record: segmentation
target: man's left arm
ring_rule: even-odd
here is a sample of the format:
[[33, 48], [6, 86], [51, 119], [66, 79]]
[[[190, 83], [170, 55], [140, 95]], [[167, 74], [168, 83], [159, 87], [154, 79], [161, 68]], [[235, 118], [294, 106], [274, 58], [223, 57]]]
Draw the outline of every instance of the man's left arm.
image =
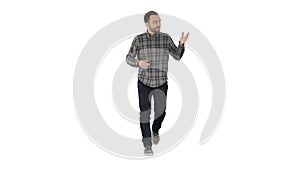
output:
[[181, 59], [185, 50], [184, 44], [188, 38], [189, 37], [189, 33], [186, 33], [188, 34], [184, 36], [184, 34], [182, 31], [182, 35], [180, 39], [178, 47], [177, 48], [173, 41], [171, 37], [169, 36], [168, 42], [169, 46], [169, 52], [173, 57], [174, 59], [179, 60]]
[[169, 52], [171, 55], [175, 60], [179, 60], [181, 59], [183, 55], [185, 50], [184, 43], [180, 43], [180, 41], [178, 47], [175, 45], [171, 37], [169, 36], [168, 42], [169, 48]]

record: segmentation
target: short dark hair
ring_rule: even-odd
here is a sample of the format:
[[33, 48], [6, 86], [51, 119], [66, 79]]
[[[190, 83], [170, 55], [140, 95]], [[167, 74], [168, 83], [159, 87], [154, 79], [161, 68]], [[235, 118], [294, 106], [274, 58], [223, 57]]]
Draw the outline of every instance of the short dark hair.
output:
[[151, 14], [152, 15], [158, 15], [158, 13], [154, 11], [151, 11], [147, 12], [144, 16], [144, 22], [146, 22], [144, 23], [149, 22]]

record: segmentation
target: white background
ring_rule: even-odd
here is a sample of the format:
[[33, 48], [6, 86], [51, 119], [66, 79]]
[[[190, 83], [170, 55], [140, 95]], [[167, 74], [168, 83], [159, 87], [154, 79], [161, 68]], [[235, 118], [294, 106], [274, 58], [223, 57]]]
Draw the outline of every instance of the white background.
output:
[[[299, 105], [300, 96], [299, 63], [300, 28], [299, 19], [300, 13], [297, 1], [255, 1], [187, 1], [156, 1], [117, 1], [111, 0], [106, 2], [92, 1], [0, 1], [0, 78], [0, 168], [99, 168], [110, 167], [141, 168], [166, 167], [213, 168], [299, 168], [300, 142], [299, 130], [300, 126]], [[99, 30], [113, 21], [133, 14], [144, 13], [150, 10], [176, 16], [193, 24], [207, 37], [217, 52], [225, 73], [227, 93], [226, 105], [223, 118], [216, 132], [206, 144], [199, 146], [198, 142], [200, 130], [194, 129], [180, 145], [165, 155], [146, 160], [130, 160], [116, 157], [103, 151], [89, 140], [81, 128], [75, 113], [72, 97], [72, 82], [75, 65], [82, 49], [89, 39]]]

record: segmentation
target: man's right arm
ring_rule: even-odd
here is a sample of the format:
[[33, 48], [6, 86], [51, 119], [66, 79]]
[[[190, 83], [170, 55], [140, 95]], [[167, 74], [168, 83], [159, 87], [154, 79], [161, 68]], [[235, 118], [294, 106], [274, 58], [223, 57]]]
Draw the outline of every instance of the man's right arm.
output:
[[126, 57], [126, 61], [130, 66], [135, 67], [139, 67], [138, 62], [140, 61], [137, 59], [135, 59], [137, 52], [137, 47], [138, 41], [137, 37], [135, 37], [132, 43], [128, 53]]

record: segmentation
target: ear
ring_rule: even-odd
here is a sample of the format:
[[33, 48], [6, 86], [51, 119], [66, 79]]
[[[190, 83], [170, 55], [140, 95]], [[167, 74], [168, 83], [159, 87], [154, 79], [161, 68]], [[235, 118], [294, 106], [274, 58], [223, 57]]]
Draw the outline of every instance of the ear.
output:
[[145, 22], [146, 27], [148, 28], [149, 27], [149, 23], [147, 22]]

